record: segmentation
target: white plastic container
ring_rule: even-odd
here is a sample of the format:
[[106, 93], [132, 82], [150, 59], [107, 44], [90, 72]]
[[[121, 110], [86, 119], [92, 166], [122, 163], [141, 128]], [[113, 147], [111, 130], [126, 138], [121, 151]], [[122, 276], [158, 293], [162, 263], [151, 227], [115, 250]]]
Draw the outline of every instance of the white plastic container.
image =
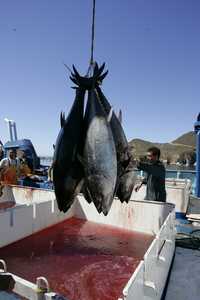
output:
[[[187, 179], [180, 179], [171, 178], [167, 179], [166, 179], [165, 183], [166, 187], [166, 193], [167, 197], [166, 201], [175, 205], [175, 209], [177, 217], [178, 216], [185, 215], [187, 210], [189, 199], [191, 193], [192, 183], [191, 185], [191, 180]], [[144, 184], [138, 192], [133, 191], [131, 198], [133, 200], [143, 200], [145, 196], [146, 191], [146, 187]]]
[[[161, 299], [171, 263], [174, 254], [175, 244], [175, 231], [174, 227], [175, 215], [174, 204], [146, 201], [130, 201], [128, 204], [122, 203], [116, 198], [113, 202], [110, 212], [106, 217], [102, 214], [98, 214], [93, 204], [88, 204], [82, 195], [79, 195], [70, 210], [65, 214], [59, 212], [56, 205], [55, 196], [53, 191], [33, 189], [23, 187], [9, 187], [7, 192], [11, 194], [17, 205], [13, 208], [10, 208], [3, 212], [0, 212], [0, 245], [1, 247], [39, 231], [51, 225], [73, 216], [102, 224], [107, 224], [126, 229], [150, 234], [154, 235], [154, 239], [145, 254], [143, 258], [129, 280], [123, 290], [123, 299], [130, 300], [141, 299], [139, 300]], [[37, 286], [20, 278], [15, 276], [16, 283], [15, 292], [32, 300], [39, 299], [36, 292]], [[46, 292], [40, 296], [40, 299], [53, 299], [53, 293]]]

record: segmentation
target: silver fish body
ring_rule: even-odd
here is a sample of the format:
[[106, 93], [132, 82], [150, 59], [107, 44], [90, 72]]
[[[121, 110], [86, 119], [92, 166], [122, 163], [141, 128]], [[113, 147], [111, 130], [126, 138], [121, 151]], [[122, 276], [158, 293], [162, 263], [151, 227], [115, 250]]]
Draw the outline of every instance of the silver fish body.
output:
[[[126, 201], [127, 203], [131, 196], [135, 181], [134, 178], [132, 171], [128, 170], [129, 166], [131, 162], [131, 156], [129, 150], [128, 142], [126, 138], [125, 134], [120, 121], [117, 117], [115, 113], [113, 112], [110, 122], [111, 127], [116, 148], [117, 156], [117, 164], [118, 162], [117, 169], [118, 177], [116, 185], [116, 194], [119, 199], [123, 202]], [[100, 101], [107, 115], [108, 115], [111, 109], [111, 106], [109, 102], [104, 95], [100, 87], [97, 87], [97, 91], [99, 96]]]
[[126, 170], [121, 176], [119, 179], [119, 183], [117, 191], [117, 195], [121, 202], [125, 202], [124, 201], [128, 203], [129, 199], [130, 200], [135, 183], [136, 183], [137, 177], [134, 171], [132, 170]]
[[68, 116], [66, 120], [64, 118], [61, 114], [61, 128], [57, 139], [56, 144], [54, 155], [53, 166], [53, 181], [55, 193], [59, 209], [65, 212], [69, 209], [73, 202], [75, 197], [81, 189], [83, 176], [83, 168], [77, 158], [78, 153], [82, 151], [81, 147], [82, 147], [83, 124], [84, 102], [85, 90], [80, 88], [76, 89], [76, 97], [74, 103]]
[[109, 122], [107, 121], [107, 117], [99, 101], [96, 90], [93, 89], [88, 92], [88, 101], [86, 109], [85, 118], [85, 134], [86, 132], [83, 157], [85, 168], [85, 184], [86, 184], [92, 199], [99, 213], [103, 211], [104, 215], [107, 215], [111, 206], [113, 200], [115, 188], [117, 177], [117, 165], [116, 150], [112, 133]]

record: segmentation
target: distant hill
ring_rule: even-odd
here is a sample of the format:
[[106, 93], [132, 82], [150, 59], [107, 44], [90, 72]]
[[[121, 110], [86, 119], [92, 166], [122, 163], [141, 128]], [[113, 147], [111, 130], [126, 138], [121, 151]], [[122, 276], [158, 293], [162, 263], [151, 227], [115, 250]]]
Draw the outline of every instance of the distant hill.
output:
[[182, 135], [178, 138], [175, 140], [171, 142], [174, 144], [179, 144], [186, 145], [194, 147], [196, 146], [196, 139], [195, 132], [191, 131]]
[[171, 162], [176, 162], [182, 153], [195, 150], [195, 134], [192, 132], [188, 132], [175, 140], [169, 143], [153, 143], [145, 140], [139, 139], [134, 139], [129, 142], [129, 145], [134, 158], [139, 158], [140, 156], [144, 156], [146, 153], [148, 148], [154, 146], [160, 148], [161, 152], [161, 159], [165, 160], [169, 160]]

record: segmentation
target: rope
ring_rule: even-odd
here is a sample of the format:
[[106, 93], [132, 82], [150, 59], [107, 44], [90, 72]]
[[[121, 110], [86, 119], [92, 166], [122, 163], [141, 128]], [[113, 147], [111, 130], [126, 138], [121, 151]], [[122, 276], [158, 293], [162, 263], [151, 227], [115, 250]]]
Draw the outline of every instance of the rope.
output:
[[178, 233], [176, 237], [176, 246], [186, 248], [198, 250], [200, 250], [200, 229], [196, 229], [194, 230], [188, 234], [189, 233]]
[[[94, 47], [95, 31], [95, 12], [96, 4], [96, 0], [93, 0], [93, 4], [92, 21], [92, 28], [91, 32], [92, 30], [91, 39], [91, 53], [89, 67], [87, 72], [86, 77], [89, 77], [89, 75], [93, 75], [94, 65]], [[72, 72], [72, 71], [64, 62], [64, 65], [68, 70], [71, 74]]]
[[95, 14], [96, 0], [93, 0], [93, 9], [92, 24], [92, 29], [91, 44], [91, 53], [90, 64], [93, 65], [94, 61], [93, 62], [94, 48], [94, 41], [95, 25]]
[[90, 62], [86, 77], [89, 77], [89, 75], [92, 75], [94, 67], [94, 47], [95, 31], [95, 12], [96, 4], [96, 0], [93, 0], [93, 4], [92, 21], [92, 28], [91, 32], [92, 30], [91, 37], [91, 51]]

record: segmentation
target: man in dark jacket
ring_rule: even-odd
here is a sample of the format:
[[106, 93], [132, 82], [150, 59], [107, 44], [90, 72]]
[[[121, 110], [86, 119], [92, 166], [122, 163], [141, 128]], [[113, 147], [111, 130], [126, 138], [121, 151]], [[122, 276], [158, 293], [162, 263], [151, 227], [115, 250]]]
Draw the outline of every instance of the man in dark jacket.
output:
[[148, 149], [147, 154], [147, 161], [142, 161], [138, 162], [137, 167], [140, 170], [142, 170], [146, 172], [147, 176], [140, 184], [135, 187], [135, 191], [137, 192], [143, 184], [147, 184], [145, 200], [158, 201], [165, 202], [166, 200], [165, 179], [165, 168], [162, 162], [159, 160], [160, 156], [160, 149], [156, 147], [152, 147]]

